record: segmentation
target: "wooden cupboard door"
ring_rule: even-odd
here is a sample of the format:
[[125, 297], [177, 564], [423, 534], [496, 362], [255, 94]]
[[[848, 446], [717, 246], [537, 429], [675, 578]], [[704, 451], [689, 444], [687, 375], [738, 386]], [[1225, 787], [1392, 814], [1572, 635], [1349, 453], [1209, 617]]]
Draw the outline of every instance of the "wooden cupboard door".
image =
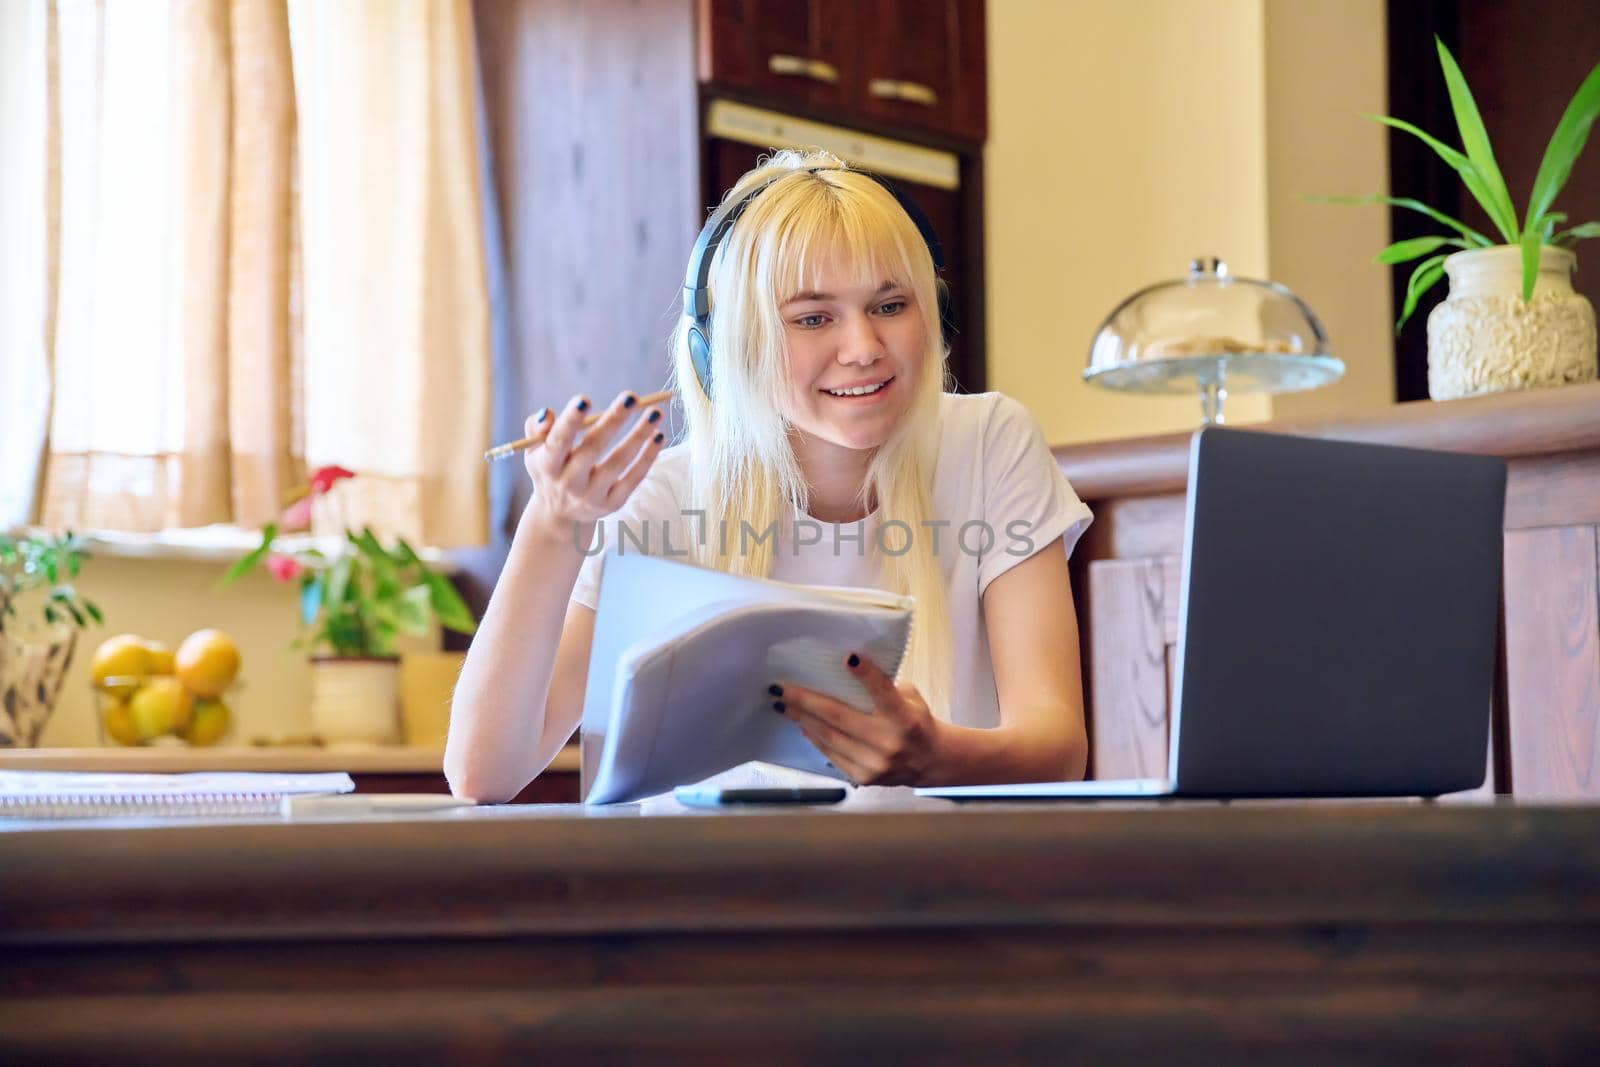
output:
[[983, 0], [885, 0], [859, 5], [847, 0], [831, 0], [832, 4], [854, 8], [861, 23], [858, 98], [864, 114], [873, 121], [893, 126], [919, 128], [978, 142], [985, 139], [987, 126], [986, 48]]
[[824, 0], [701, 0], [701, 78], [707, 81], [797, 105], [803, 110], [848, 113], [858, 79], [853, 69], [855, 16], [846, 11], [847, 24], [839, 25], [840, 13]]
[[1176, 664], [1177, 614], [1180, 595], [1181, 558], [1158, 557], [1145, 559], [1099, 560], [1089, 564], [1091, 706], [1089, 713], [1092, 777], [1099, 780], [1164, 777], [1167, 772], [1172, 679]]
[[1583, 525], [1506, 531], [1504, 584], [1511, 793], [1525, 797], [1600, 798], [1600, 526]]

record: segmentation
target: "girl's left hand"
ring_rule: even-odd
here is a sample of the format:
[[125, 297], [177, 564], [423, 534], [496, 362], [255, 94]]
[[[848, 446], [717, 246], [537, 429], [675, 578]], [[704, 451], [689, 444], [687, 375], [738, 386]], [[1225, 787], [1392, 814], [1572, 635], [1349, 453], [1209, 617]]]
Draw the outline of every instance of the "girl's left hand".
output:
[[895, 684], [889, 676], [868, 659], [853, 654], [846, 662], [852, 675], [864, 685], [873, 702], [871, 715], [821, 693], [779, 681], [769, 692], [775, 697], [774, 709], [790, 717], [822, 754], [857, 785], [929, 785], [941, 752], [944, 725], [933, 716], [921, 694], [909, 683]]

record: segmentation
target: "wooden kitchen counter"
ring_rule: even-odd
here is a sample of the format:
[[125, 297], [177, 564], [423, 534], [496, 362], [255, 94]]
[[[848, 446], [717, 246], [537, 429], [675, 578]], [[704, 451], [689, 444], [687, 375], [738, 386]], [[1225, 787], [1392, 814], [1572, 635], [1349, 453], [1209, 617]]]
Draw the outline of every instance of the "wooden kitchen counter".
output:
[[[1552, 389], [1519, 391], [1445, 402], [1413, 401], [1356, 419], [1283, 420], [1240, 427], [1314, 437], [1492, 455], [1508, 459], [1501, 641], [1494, 706], [1490, 791], [1521, 796], [1600, 798], [1600, 382]], [[1055, 448], [1055, 458], [1096, 517], [1071, 558], [1091, 737], [1091, 774], [1098, 778], [1161, 777], [1165, 774], [1172, 674], [1175, 664], [1190, 432]]]

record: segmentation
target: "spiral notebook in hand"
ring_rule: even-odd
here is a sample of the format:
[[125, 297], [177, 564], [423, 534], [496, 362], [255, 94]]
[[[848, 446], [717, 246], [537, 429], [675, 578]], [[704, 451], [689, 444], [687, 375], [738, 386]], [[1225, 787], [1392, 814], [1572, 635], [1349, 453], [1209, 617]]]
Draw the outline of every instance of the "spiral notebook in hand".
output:
[[0, 818], [60, 819], [155, 815], [185, 816], [278, 815], [284, 797], [301, 795], [351, 793], [355, 784], [347, 773], [206, 772], [179, 774], [142, 774], [26, 771], [0, 771]]
[[750, 762], [760, 762], [845, 780], [787, 717], [774, 713], [767, 685], [781, 679], [818, 691], [859, 708], [872, 704], [863, 686], [844, 666], [845, 656], [857, 650], [894, 676], [905, 653], [914, 605], [912, 598], [876, 589], [807, 586], [733, 575], [656, 557], [615, 552], [605, 558], [590, 659], [581, 734], [585, 802], [611, 803], [641, 800]]

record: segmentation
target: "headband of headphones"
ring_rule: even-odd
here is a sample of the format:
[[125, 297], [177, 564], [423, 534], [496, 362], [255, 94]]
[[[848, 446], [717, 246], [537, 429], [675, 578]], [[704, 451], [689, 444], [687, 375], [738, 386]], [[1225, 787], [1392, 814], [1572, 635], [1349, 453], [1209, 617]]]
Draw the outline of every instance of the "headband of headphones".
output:
[[[713, 213], [700, 233], [689, 258], [684, 287], [683, 312], [693, 320], [688, 337], [689, 352], [701, 387], [707, 396], [711, 396], [709, 279], [716, 250], [748, 205], [771, 185], [787, 177], [787, 173], [758, 186], [736, 201], [726, 204]], [[941, 246], [931, 223], [914, 202], [887, 179], [869, 171], [848, 168], [850, 172], [860, 174], [874, 180], [892, 195], [915, 225], [928, 248], [936, 271], [944, 268]], [[848, 169], [835, 167], [808, 168], [807, 173]]]

